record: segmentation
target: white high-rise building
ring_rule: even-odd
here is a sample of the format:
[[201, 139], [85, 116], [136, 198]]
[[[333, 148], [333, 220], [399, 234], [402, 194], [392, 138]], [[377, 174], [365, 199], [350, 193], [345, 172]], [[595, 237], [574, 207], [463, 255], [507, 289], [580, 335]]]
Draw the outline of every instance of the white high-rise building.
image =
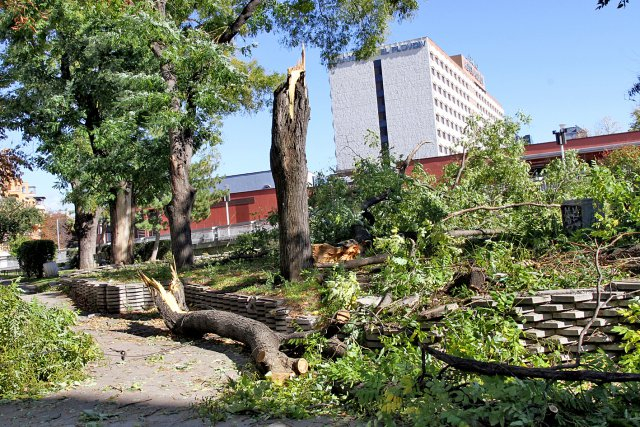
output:
[[428, 141], [416, 154], [415, 159], [451, 154], [458, 151], [457, 142], [462, 138], [468, 116], [477, 115], [493, 120], [502, 118], [504, 113], [502, 107], [486, 90], [483, 76], [471, 60], [461, 55], [449, 56], [430, 39], [426, 37], [418, 39], [382, 46], [377, 56], [367, 61], [356, 61], [353, 55], [343, 55], [330, 71], [332, 110], [338, 172], [352, 169], [357, 158], [376, 157], [380, 155], [381, 147], [370, 146], [365, 142], [366, 135], [372, 132], [378, 135], [383, 149], [387, 148], [397, 157], [405, 157], [419, 142]]

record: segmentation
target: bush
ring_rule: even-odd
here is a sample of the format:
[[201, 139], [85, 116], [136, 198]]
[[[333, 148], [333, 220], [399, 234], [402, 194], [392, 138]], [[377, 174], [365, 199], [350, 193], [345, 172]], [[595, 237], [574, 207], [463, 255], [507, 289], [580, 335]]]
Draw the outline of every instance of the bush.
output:
[[[137, 262], [145, 262], [149, 260], [151, 256], [154, 244], [154, 241], [147, 241], [149, 242], [139, 243], [135, 244], [134, 249], [134, 260]], [[157, 259], [160, 260], [164, 259], [167, 254], [171, 251], [171, 240], [160, 240], [159, 245]]]
[[9, 286], [0, 286], [0, 399], [10, 399], [37, 396], [47, 391], [63, 387], [71, 382], [83, 378], [82, 369], [86, 363], [99, 357], [99, 350], [89, 335], [72, 331], [71, 326], [75, 323], [76, 315], [69, 310], [60, 308], [49, 308], [36, 301], [29, 303], [21, 300], [19, 288], [14, 284]]
[[28, 278], [34, 275], [39, 278], [43, 278], [43, 264], [52, 261], [54, 257], [56, 249], [54, 241], [48, 240], [32, 240], [23, 242], [18, 249], [17, 256], [20, 268], [24, 271]]

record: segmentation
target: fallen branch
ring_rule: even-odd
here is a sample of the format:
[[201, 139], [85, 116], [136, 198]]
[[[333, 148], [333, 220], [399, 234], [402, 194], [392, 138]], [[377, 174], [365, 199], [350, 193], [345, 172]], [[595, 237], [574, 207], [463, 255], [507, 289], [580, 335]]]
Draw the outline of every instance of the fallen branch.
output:
[[489, 206], [483, 205], [465, 209], [451, 213], [441, 220], [442, 223], [452, 218], [460, 216], [469, 213], [481, 210], [492, 211], [502, 210], [507, 209], [526, 206], [536, 207], [551, 208], [559, 208], [562, 206], [559, 204], [548, 204], [533, 202], [525, 202], [521, 203], [516, 203], [499, 206]]
[[502, 229], [476, 229], [472, 230], [450, 230], [445, 233], [452, 237], [469, 237], [488, 236], [492, 236], [502, 234], [506, 231]]
[[332, 268], [339, 265], [347, 269], [353, 269], [368, 265], [381, 264], [385, 262], [389, 258], [389, 254], [380, 254], [369, 257], [353, 259], [342, 263], [319, 263], [315, 264], [315, 268]]
[[630, 373], [610, 372], [606, 372], [587, 370], [560, 370], [553, 368], [533, 368], [517, 366], [501, 363], [480, 361], [449, 355], [423, 344], [421, 347], [423, 351], [454, 368], [461, 371], [483, 375], [492, 376], [507, 376], [522, 379], [529, 379], [533, 378], [551, 380], [576, 381], [585, 381], [606, 383], [619, 382], [633, 382], [640, 381], [640, 374]]

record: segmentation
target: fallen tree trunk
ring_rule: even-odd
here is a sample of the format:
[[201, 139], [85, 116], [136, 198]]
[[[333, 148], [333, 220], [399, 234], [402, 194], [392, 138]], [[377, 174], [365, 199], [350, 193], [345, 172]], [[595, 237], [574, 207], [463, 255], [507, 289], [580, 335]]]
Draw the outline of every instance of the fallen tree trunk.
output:
[[523, 379], [529, 379], [533, 378], [551, 380], [576, 381], [585, 381], [606, 383], [617, 382], [635, 382], [640, 381], [640, 374], [613, 372], [607, 372], [587, 370], [562, 370], [555, 368], [533, 368], [510, 365], [502, 363], [480, 361], [449, 355], [445, 353], [434, 349], [427, 345], [422, 345], [423, 351], [454, 368], [463, 371], [482, 375], [493, 376], [508, 376]]
[[288, 339], [286, 334], [280, 334], [273, 331], [264, 323], [229, 312], [218, 310], [187, 311], [183, 302], [183, 287], [174, 270], [174, 277], [167, 292], [160, 283], [139, 272], [142, 280], [149, 288], [155, 303], [167, 326], [173, 334], [191, 337], [201, 337], [205, 334], [212, 333], [241, 342], [249, 347], [252, 357], [262, 371], [276, 383], [281, 384], [288, 379], [296, 375], [303, 374], [308, 371], [308, 362], [303, 358], [291, 358], [279, 350], [280, 346]]

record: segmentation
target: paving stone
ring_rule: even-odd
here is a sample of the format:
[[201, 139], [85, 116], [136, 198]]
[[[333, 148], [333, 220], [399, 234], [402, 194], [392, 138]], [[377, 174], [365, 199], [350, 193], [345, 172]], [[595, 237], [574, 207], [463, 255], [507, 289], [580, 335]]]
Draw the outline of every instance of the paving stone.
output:
[[533, 306], [518, 306], [513, 308], [513, 312], [518, 316], [522, 316], [526, 314], [531, 313], [535, 310]]
[[[582, 348], [582, 352], [592, 352], [597, 350], [598, 346], [597, 346], [593, 344], [584, 344], [583, 342]], [[577, 342], [576, 344], [565, 347], [565, 349], [573, 353], [577, 353], [578, 351], [578, 347]]]
[[517, 297], [515, 300], [515, 304], [519, 306], [528, 305], [537, 305], [547, 303], [551, 301], [551, 295], [538, 295], [534, 296]]
[[598, 345], [598, 347], [605, 351], [618, 352], [624, 352], [624, 348], [621, 344], [613, 343], [604, 343], [606, 344], [602, 344]]
[[611, 306], [605, 304], [602, 300], [598, 305], [598, 302], [594, 301], [590, 301], [586, 302], [581, 302], [576, 304], [576, 309], [583, 310], [593, 310], [599, 305], [601, 309], [606, 308], [611, 308]]
[[592, 299], [592, 293], [576, 293], [574, 294], [565, 294], [551, 295], [551, 302], [556, 303], [575, 303], [579, 302], [588, 301]]
[[629, 307], [629, 305], [634, 301], [631, 299], [622, 299], [620, 300], [611, 301], [610, 304], [610, 305], [616, 307], [625, 307], [623, 308]]
[[550, 341], [563, 345], [567, 345], [576, 341], [574, 340], [573, 340], [568, 337], [560, 335], [553, 335], [553, 336], [546, 338]]
[[555, 330], [550, 329], [546, 330], [532, 328], [530, 329], [524, 330], [522, 334], [525, 338], [530, 339], [537, 339], [551, 336], [555, 334]]
[[613, 286], [619, 291], [640, 291], [640, 280], [626, 279], [628, 280], [616, 281], [613, 282]]
[[[592, 327], [600, 327], [608, 325], [611, 323], [609, 320], [602, 318], [596, 318], [592, 324]], [[576, 322], [578, 326], [586, 326], [590, 320], [590, 318], [585, 318], [587, 319], [581, 319]]]
[[574, 308], [573, 304], [545, 304], [537, 307], [536, 308], [536, 312], [546, 313], [549, 312], [553, 313], [554, 312], [558, 312], [570, 310]]
[[567, 328], [573, 325], [571, 322], [564, 322], [566, 321], [551, 319], [553, 320], [549, 320], [537, 323], [535, 327], [539, 329], [558, 329]]
[[538, 313], [532, 312], [534, 313], [529, 313], [524, 315], [523, 317], [526, 322], [538, 322], [552, 319], [553, 314], [551, 313]]
[[545, 347], [539, 344], [535, 344], [537, 345], [530, 345], [526, 346], [526, 349], [530, 352], [536, 354], [544, 353], [545, 351]]
[[558, 334], [561, 335], [569, 337], [578, 337], [584, 328], [585, 327], [576, 326], [573, 326], [563, 329], [557, 331]]
[[611, 343], [616, 341], [617, 340], [613, 337], [609, 335], [603, 334], [596, 334], [585, 337], [584, 342], [593, 343]]
[[586, 314], [584, 311], [574, 310], [570, 310], [570, 311], [555, 313], [553, 314], [553, 318], [556, 319], [567, 319], [571, 320], [582, 319], [588, 316]]
[[599, 315], [599, 316], [606, 317], [619, 317], [621, 316], [618, 310], [614, 309], [603, 309], [605, 310], [600, 310]]
[[[600, 295], [600, 301], [602, 301], [622, 299], [626, 298], [626, 293], [621, 291], [607, 292], [603, 291]], [[597, 293], [593, 291], [593, 299], [597, 301]]]

